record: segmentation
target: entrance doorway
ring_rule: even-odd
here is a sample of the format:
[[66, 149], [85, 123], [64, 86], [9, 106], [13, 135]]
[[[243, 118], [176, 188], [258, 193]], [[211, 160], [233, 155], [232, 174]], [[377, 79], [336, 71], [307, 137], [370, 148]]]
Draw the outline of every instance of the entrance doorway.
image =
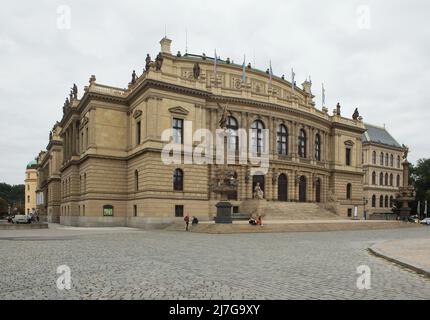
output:
[[315, 200], [317, 203], [321, 202], [321, 181], [318, 177], [315, 182]]
[[301, 176], [299, 179], [299, 202], [306, 202], [306, 193], [307, 185], [306, 178], [305, 176]]
[[278, 178], [278, 200], [281, 201], [287, 201], [288, 199], [288, 183], [287, 176], [284, 174], [280, 174]]

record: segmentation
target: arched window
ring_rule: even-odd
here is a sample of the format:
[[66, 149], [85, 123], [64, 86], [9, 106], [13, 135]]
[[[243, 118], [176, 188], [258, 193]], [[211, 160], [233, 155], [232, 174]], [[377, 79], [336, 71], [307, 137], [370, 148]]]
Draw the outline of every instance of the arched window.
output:
[[383, 178], [383, 173], [381, 172], [379, 176], [379, 185], [381, 185], [381, 186], [384, 184], [383, 181], [384, 183]]
[[298, 153], [300, 157], [306, 158], [306, 146], [307, 142], [306, 137], [306, 133], [304, 129], [300, 129], [299, 133], [298, 142]]
[[385, 158], [385, 166], [388, 166], [389, 164], [389, 157], [388, 153], [386, 153]]
[[252, 123], [251, 129], [252, 135], [252, 148], [253, 152], [260, 153], [262, 152], [264, 146], [263, 143], [263, 129], [265, 128], [263, 122], [259, 120], [257, 120]]
[[379, 207], [383, 208], [384, 204], [384, 199], [383, 195], [381, 195], [379, 201]]
[[397, 159], [397, 168], [400, 168], [400, 157], [398, 154]]
[[351, 183], [348, 183], [346, 187], [346, 199], [350, 200], [351, 199], [352, 187]]
[[373, 151], [372, 156], [372, 164], [376, 164], [376, 157], [377, 159], [376, 151]]
[[390, 196], [390, 207], [392, 208], [394, 205], [394, 200], [393, 196]]
[[183, 171], [180, 169], [176, 169], [174, 170], [173, 179], [173, 187], [175, 191], [183, 191]]
[[282, 124], [278, 126], [277, 137], [277, 144], [278, 154], [285, 155], [289, 154], [288, 153], [288, 132], [286, 127], [284, 127], [286, 126]]
[[374, 195], [372, 195], [372, 206], [373, 208], [376, 207], [376, 196]]
[[315, 159], [318, 161], [322, 160], [321, 159], [321, 139], [319, 134], [316, 134], [315, 139]]
[[380, 165], [383, 165], [384, 163], [384, 154], [382, 151], [380, 154]]
[[390, 186], [393, 186], [393, 175], [391, 172], [389, 180], [390, 182]]
[[139, 175], [137, 170], [135, 170], [134, 175], [134, 187], [135, 191], [138, 191], [139, 189]]
[[388, 195], [386, 195], [385, 198], [385, 207], [388, 208], [389, 200]]
[[376, 185], [376, 173], [374, 170], [372, 173], [372, 184], [375, 185]]
[[400, 175], [398, 174], [396, 178], [396, 186], [399, 187], [400, 185]]
[[226, 124], [228, 140], [228, 149], [231, 151], [237, 151], [238, 149], [238, 132], [237, 134], [238, 126], [237, 121], [234, 117], [230, 116], [227, 119], [227, 124]]
[[389, 184], [389, 178], [388, 173], [385, 173], [385, 185], [388, 186]]
[[393, 167], [394, 165], [394, 157], [392, 153], [390, 156], [390, 166]]

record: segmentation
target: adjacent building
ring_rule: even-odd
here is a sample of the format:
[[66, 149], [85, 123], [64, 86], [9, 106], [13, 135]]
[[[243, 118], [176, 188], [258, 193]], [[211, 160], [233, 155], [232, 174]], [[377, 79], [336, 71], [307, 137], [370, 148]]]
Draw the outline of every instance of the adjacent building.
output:
[[[206, 129], [214, 133], [222, 120], [229, 130], [235, 138], [240, 127], [251, 133], [252, 139], [249, 147], [258, 153], [262, 150], [268, 150], [269, 170], [263, 174], [251, 174], [255, 164], [239, 162], [238, 158], [229, 166], [237, 180], [237, 190], [228, 194], [235, 212], [242, 212], [253, 199], [257, 183], [264, 192], [263, 202], [281, 204], [278, 210], [301, 210], [301, 203], [319, 210], [331, 210], [342, 216], [352, 216], [354, 211], [363, 215], [363, 196], [362, 136], [366, 129], [360, 116], [343, 117], [339, 103], [331, 113], [327, 108], [317, 109], [313, 100], [311, 80], [304, 81], [300, 88], [285, 79], [253, 68], [249, 65], [245, 68], [230, 61], [211, 58], [205, 55], [171, 54], [171, 40], [164, 38], [160, 41], [161, 51], [154, 60], [147, 56], [144, 72], [138, 76], [134, 71], [127, 88], [118, 88], [98, 83], [95, 76], [91, 77], [80, 99], [75, 85], [64, 105], [62, 118], [53, 128], [47, 149], [38, 156], [38, 207], [48, 220], [68, 225], [117, 225], [140, 226], [181, 221], [184, 214], [205, 219], [213, 219], [220, 196], [211, 189], [218, 167], [214, 164], [198, 164], [192, 163], [164, 164], [161, 157], [163, 147], [169, 142], [181, 147], [183, 157], [190, 150], [184, 149], [184, 141], [188, 136], [187, 127], [191, 124], [193, 133], [198, 129]], [[238, 140], [234, 138], [227, 143], [237, 156]], [[170, 141], [162, 139], [167, 129], [171, 130]], [[263, 139], [263, 129], [269, 129], [268, 140]], [[393, 157], [397, 157], [397, 148], [393, 147]]]
[[25, 174], [25, 213], [30, 214], [36, 210], [36, 197], [37, 175], [37, 160], [32, 160], [27, 164]]
[[385, 127], [381, 127], [369, 124], [364, 124], [367, 130], [363, 135], [363, 163], [364, 179], [363, 184], [365, 207], [366, 212], [370, 215], [377, 214], [392, 213], [392, 208], [394, 205], [394, 201], [399, 192], [399, 188], [403, 182], [401, 161], [403, 152], [403, 148], [391, 135]]

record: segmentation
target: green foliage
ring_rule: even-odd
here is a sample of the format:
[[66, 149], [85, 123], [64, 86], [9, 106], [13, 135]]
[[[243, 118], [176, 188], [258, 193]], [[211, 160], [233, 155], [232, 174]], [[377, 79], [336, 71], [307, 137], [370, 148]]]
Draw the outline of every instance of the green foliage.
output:
[[[6, 183], [0, 183], [0, 213], [4, 213], [7, 212], [7, 207], [10, 205], [14, 207], [23, 208], [25, 201], [25, 187], [23, 184], [19, 185], [10, 185]], [[6, 209], [3, 209], [5, 205]]]
[[416, 199], [422, 201], [426, 200], [430, 202], [430, 159], [419, 159], [416, 165], [412, 167], [411, 172], [411, 180], [416, 192]]

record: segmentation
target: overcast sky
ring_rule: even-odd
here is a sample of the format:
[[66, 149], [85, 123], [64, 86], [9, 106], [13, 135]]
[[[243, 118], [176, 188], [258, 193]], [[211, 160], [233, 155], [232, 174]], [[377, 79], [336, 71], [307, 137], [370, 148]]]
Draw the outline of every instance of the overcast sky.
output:
[[188, 30], [188, 52], [213, 56], [214, 48], [223, 60], [227, 57], [241, 64], [244, 55], [260, 69], [266, 70], [271, 59], [274, 74], [290, 79], [290, 69], [294, 68], [298, 85], [311, 74], [317, 107], [321, 108], [321, 82], [325, 84], [327, 104], [330, 110], [340, 101], [343, 115], [350, 117], [357, 106], [365, 122], [385, 126], [399, 142], [410, 146], [410, 161], [430, 156], [430, 143], [428, 126], [430, 117], [430, 29], [428, 19], [430, 4], [426, 1], [252, 1], [205, 1], [200, 0], [174, 1], [51, 1], [9, 1], [1, 4], [0, 19], [0, 181], [14, 184], [23, 183], [25, 167], [47, 145], [49, 132], [56, 121], [61, 119], [63, 103], [74, 81], [78, 86], [80, 96], [91, 74], [95, 74], [99, 83], [122, 87], [126, 86], [134, 68], [140, 75], [147, 52], [154, 58], [160, 49], [159, 42], [167, 29], [167, 35], [172, 41], [172, 52], [185, 51], [185, 30]]

